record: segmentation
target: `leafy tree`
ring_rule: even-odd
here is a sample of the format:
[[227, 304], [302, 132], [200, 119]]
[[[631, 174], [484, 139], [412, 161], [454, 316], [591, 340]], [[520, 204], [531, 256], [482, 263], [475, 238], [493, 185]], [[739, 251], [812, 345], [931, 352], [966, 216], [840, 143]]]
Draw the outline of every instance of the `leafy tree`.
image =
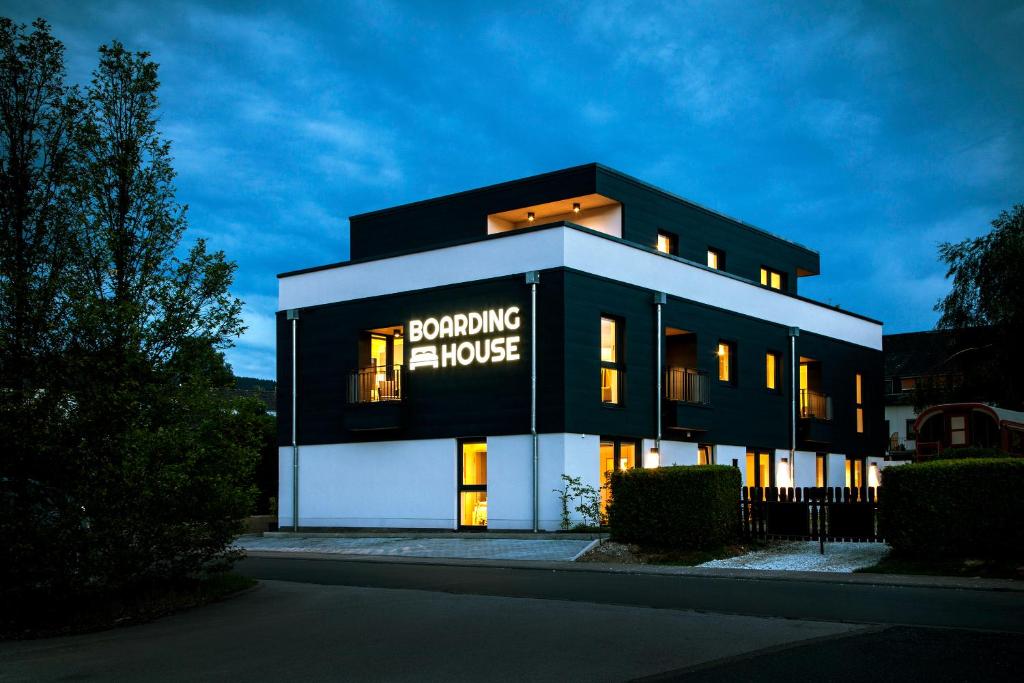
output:
[[1024, 337], [1024, 278], [1020, 277], [1024, 260], [1024, 204], [1016, 204], [1010, 212], [1004, 211], [992, 222], [993, 228], [988, 234], [956, 243], [944, 243], [939, 246], [940, 259], [948, 265], [947, 277], [953, 278], [952, 289], [935, 307], [941, 313], [938, 328], [961, 331], [967, 328], [990, 327], [992, 332], [992, 345], [985, 361], [977, 365], [977, 376], [968, 380], [967, 385], [985, 384], [992, 400], [1008, 408], [1024, 408], [1024, 354], [1020, 353], [1021, 341]]
[[[187, 250], [181, 246], [187, 223], [186, 208], [176, 201], [170, 145], [157, 130], [157, 67], [145, 52], [129, 52], [118, 41], [99, 49], [99, 63], [83, 93], [63, 85], [60, 45], [39, 21], [31, 34], [5, 20], [3, 78], [5, 102], [36, 101], [45, 82], [49, 100], [33, 118], [14, 106], [3, 114], [32, 133], [5, 133], [4, 189], [26, 209], [3, 216], [4, 263], [18, 264], [18, 248], [35, 260], [2, 279], [4, 327], [25, 315], [25, 323], [3, 341], [4, 416], [13, 423], [36, 401], [50, 404], [48, 431], [27, 433], [18, 458], [5, 462], [0, 477], [0, 543], [14, 550], [1, 591], [21, 587], [68, 593], [90, 588], [108, 589], [183, 576], [232, 557], [227, 548], [254, 503], [252, 476], [260, 441], [262, 412], [227, 391], [234, 379], [221, 353], [241, 331], [241, 301], [229, 294], [236, 266], [199, 240]], [[42, 223], [44, 240], [25, 240], [26, 229]], [[37, 369], [17, 382], [18, 366], [26, 360]], [[35, 165], [24, 163], [25, 149], [35, 150]], [[53, 454], [48, 460], [31, 457], [37, 451]], [[20, 142], [35, 135], [36, 148]], [[60, 165], [51, 150], [62, 151]]]

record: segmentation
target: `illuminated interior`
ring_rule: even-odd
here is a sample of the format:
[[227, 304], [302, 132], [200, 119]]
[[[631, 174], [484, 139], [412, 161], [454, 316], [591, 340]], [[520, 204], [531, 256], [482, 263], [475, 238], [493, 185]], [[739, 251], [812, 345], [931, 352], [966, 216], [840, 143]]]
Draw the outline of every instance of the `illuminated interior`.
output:
[[781, 272], [763, 267], [760, 270], [760, 279], [761, 285], [769, 287], [776, 290], [781, 290], [783, 287], [783, 276]]
[[714, 269], [724, 269], [724, 255], [719, 250], [711, 249], [707, 249], [707, 266]]
[[657, 237], [657, 242], [656, 247], [658, 251], [668, 254], [677, 254], [676, 239], [674, 235], [663, 231], [659, 231]]
[[600, 331], [601, 389], [601, 399], [603, 403], [614, 404], [619, 404], [619, 390], [620, 382], [619, 371], [617, 367], [618, 361], [618, 347], [619, 323], [614, 319], [602, 317]]
[[816, 454], [816, 465], [815, 486], [819, 487], [823, 487], [827, 485], [826, 456], [825, 454]]
[[766, 389], [775, 390], [778, 388], [778, 370], [779, 366], [778, 359], [779, 361], [778, 354], [773, 352], [766, 352]]
[[746, 454], [747, 465], [746, 470], [746, 486], [751, 487], [768, 487], [772, 485], [771, 472], [771, 463], [772, 457], [770, 453], [766, 451], [758, 451], [748, 450]]
[[732, 374], [733, 352], [732, 345], [727, 342], [719, 342], [717, 347], [718, 369], [718, 379], [724, 382], [728, 382], [732, 381]]
[[607, 515], [607, 507], [611, 498], [610, 487], [610, 480], [612, 471], [623, 471], [635, 467], [636, 449], [636, 443], [625, 441], [618, 442], [602, 440], [600, 444], [599, 454], [601, 466], [601, 510], [602, 516]]
[[864, 412], [862, 404], [862, 375], [858, 372], [855, 376], [855, 388], [856, 410], [856, 429], [858, 433], [864, 433]]
[[712, 446], [708, 444], [698, 444], [698, 458], [697, 465], [709, 465], [713, 464], [713, 457]]
[[469, 442], [461, 444], [460, 513], [460, 525], [466, 527], [485, 527], [487, 523], [487, 445], [483, 442]]
[[401, 324], [367, 330], [364, 335], [360, 345], [360, 366], [358, 376], [359, 402], [373, 402], [401, 400], [401, 369], [404, 358], [404, 328]]
[[863, 468], [864, 464], [863, 460], [847, 458], [845, 465], [845, 486], [851, 488], [860, 488], [863, 484]]
[[617, 237], [622, 237], [622, 207], [619, 202], [599, 194], [590, 194], [546, 203], [528, 206], [492, 214], [487, 217], [487, 234], [495, 234], [553, 222], [566, 221]]

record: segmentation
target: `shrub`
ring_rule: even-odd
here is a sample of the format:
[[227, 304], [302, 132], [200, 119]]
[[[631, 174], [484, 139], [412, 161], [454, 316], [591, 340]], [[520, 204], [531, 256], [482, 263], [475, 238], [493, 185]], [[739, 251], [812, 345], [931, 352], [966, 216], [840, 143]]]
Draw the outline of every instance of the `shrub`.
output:
[[1009, 454], [997, 448], [972, 447], [946, 448], [936, 455], [936, 459], [945, 460], [953, 460], [977, 458], [1004, 458], [1009, 457]]
[[737, 469], [726, 466], [679, 466], [651, 469], [636, 469], [613, 473], [611, 480], [612, 501], [609, 507], [609, 522], [614, 540], [652, 547], [683, 549], [708, 549], [736, 542], [738, 537], [740, 475]]
[[989, 557], [1020, 556], [1024, 547], [1024, 528], [1017, 518], [1024, 485], [1024, 460], [1005, 458], [945, 460], [886, 468], [884, 492], [880, 497], [881, 524], [886, 538], [896, 553], [907, 556], [928, 557]]

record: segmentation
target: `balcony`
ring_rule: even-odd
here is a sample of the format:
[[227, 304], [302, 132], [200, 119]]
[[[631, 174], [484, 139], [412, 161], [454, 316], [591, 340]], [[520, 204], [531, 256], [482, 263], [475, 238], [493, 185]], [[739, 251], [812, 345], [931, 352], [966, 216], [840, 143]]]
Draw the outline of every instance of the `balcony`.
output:
[[808, 389], [800, 389], [799, 417], [802, 419], [814, 419], [826, 421], [832, 421], [832, 402], [830, 396]]
[[799, 395], [798, 415], [800, 422], [798, 429], [798, 436], [800, 441], [809, 445], [829, 444], [833, 441], [832, 408], [831, 397], [813, 390], [801, 389]]
[[665, 398], [670, 401], [680, 402], [706, 406], [710, 404], [710, 382], [707, 372], [690, 368], [670, 367], [665, 369]]
[[694, 433], [706, 432], [710, 426], [711, 413], [710, 409], [710, 380], [707, 372], [685, 367], [670, 367], [665, 369], [664, 380], [664, 424], [666, 428], [687, 433], [685, 438], [695, 438]]
[[351, 371], [348, 377], [347, 406], [345, 412], [345, 427], [352, 431], [374, 431], [400, 429], [404, 423], [404, 402], [405, 370], [403, 366], [398, 364], [389, 366], [375, 366]]

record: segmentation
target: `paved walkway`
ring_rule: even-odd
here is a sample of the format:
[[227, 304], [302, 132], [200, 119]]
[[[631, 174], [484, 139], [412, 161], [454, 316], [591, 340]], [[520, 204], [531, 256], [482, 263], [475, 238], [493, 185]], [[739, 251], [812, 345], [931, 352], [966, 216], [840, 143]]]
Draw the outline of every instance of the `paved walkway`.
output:
[[888, 553], [889, 549], [885, 543], [825, 543], [825, 554], [820, 553], [819, 542], [782, 542], [762, 550], [735, 557], [707, 562], [698, 566], [708, 568], [807, 571], [842, 573], [851, 573], [857, 569], [874, 565]]
[[522, 539], [462, 537], [458, 538], [429, 538], [385, 537], [379, 538], [267, 537], [246, 534], [235, 542], [243, 550], [279, 552], [309, 552], [348, 555], [499, 560], [564, 561], [571, 561], [594, 541], [587, 539]]

